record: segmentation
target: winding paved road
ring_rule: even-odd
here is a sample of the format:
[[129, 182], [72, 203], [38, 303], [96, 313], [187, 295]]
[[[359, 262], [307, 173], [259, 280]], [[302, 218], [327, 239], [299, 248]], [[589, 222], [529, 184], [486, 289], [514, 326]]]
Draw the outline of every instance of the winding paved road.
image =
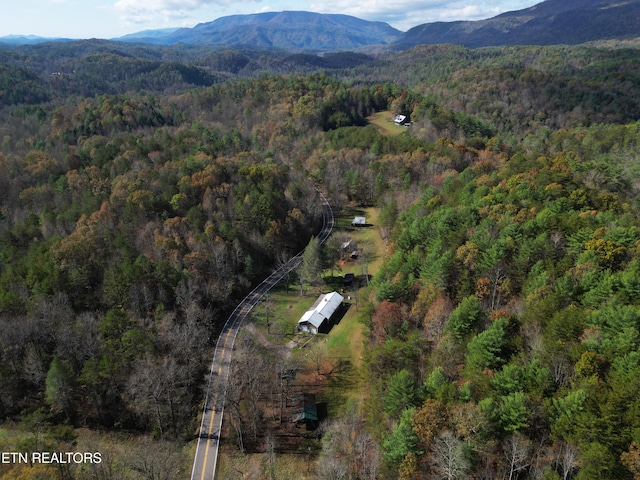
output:
[[[215, 478], [217, 460], [224, 409], [226, 387], [230, 369], [233, 346], [239, 329], [248, 314], [264, 295], [289, 273], [302, 263], [302, 252], [300, 252], [268, 277], [246, 296], [228, 318], [217, 341], [210, 371], [207, 390], [198, 441], [190, 480], [211, 480]], [[317, 237], [321, 244], [329, 237], [334, 226], [334, 217], [333, 212], [325, 196], [317, 189], [323, 204], [323, 225]]]

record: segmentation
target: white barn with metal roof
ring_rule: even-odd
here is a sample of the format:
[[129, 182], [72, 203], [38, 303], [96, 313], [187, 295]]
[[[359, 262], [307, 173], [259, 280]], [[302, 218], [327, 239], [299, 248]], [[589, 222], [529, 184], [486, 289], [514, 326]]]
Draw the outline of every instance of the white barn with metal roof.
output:
[[334, 291], [320, 296], [309, 310], [302, 316], [298, 322], [298, 330], [315, 334], [330, 320], [332, 316], [342, 303], [344, 299], [340, 294]]

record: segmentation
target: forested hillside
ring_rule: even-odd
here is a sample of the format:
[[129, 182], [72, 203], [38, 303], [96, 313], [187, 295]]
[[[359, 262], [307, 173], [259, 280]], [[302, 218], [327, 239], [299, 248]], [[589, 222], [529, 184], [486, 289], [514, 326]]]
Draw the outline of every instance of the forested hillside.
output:
[[[371, 319], [369, 374], [373, 387], [367, 414], [389, 418], [389, 429], [381, 432], [386, 466], [404, 478], [432, 478], [419, 472], [433, 472], [438, 479], [454, 469], [457, 479], [473, 474], [485, 478], [554, 478], [553, 470], [562, 478], [622, 478], [637, 470], [636, 450], [638, 419], [634, 413], [638, 395], [638, 290], [638, 229], [634, 175], [624, 176], [629, 183], [608, 183], [600, 162], [615, 163], [618, 156], [637, 156], [638, 124], [614, 128], [597, 127], [556, 134], [554, 148], [519, 152], [511, 156], [486, 150], [464, 170], [449, 170], [431, 181], [418, 200], [401, 213], [390, 239], [390, 259], [376, 280], [378, 302]], [[585, 143], [603, 152], [585, 151]]]
[[[308, 470], [318, 478], [458, 478], [607, 479], [640, 478], [640, 309], [640, 204], [638, 51], [630, 48], [580, 47], [528, 47], [476, 50], [447, 46], [423, 46], [393, 57], [341, 56], [332, 66], [300, 56], [287, 69], [305, 63], [305, 73], [282, 73], [285, 59], [238, 52], [190, 52], [187, 59], [174, 58], [175, 50], [136, 49], [107, 53], [102, 45], [83, 44], [86, 55], [57, 44], [58, 57], [42, 46], [4, 52], [0, 75], [0, 372], [0, 444], [3, 451], [60, 451], [96, 446], [94, 435], [125, 434], [134, 454], [100, 442], [109, 461], [91, 468], [98, 478], [176, 478], [187, 476], [191, 458], [182, 450], [193, 441], [214, 339], [229, 312], [252, 285], [303, 248], [318, 229], [320, 208], [314, 185], [321, 187], [336, 210], [376, 206], [386, 253], [366, 302], [366, 353], [358, 373], [364, 380], [337, 415], [328, 419]], [[86, 466], [51, 467], [1, 463], [0, 475], [12, 478], [87, 478]], [[375, 112], [408, 115], [412, 124], [393, 136], [368, 121]], [[162, 459], [141, 458], [144, 451], [163, 451]]]

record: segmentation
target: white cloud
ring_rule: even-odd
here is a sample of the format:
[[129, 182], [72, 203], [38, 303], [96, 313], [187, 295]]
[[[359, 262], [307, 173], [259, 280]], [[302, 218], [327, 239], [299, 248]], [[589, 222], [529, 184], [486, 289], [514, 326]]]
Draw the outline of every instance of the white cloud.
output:
[[233, 4], [233, 0], [118, 0], [114, 6], [117, 12], [126, 23], [135, 23], [137, 24], [158, 22], [169, 23], [173, 21], [186, 19], [190, 17], [192, 13], [202, 8], [212, 6], [227, 7]]
[[311, 4], [311, 10], [327, 13], [342, 13], [370, 20], [384, 21], [401, 30], [406, 30], [419, 24], [442, 21], [469, 20], [477, 20], [490, 18], [501, 13], [528, 7], [540, 2], [542, 0], [478, 0], [474, 1], [466, 0], [374, 0], [360, 3], [347, 0], [317, 0]]
[[254, 13], [264, 13], [276, 11], [279, 9], [274, 9], [274, 8], [268, 5], [266, 5], [261, 8], [255, 11]]

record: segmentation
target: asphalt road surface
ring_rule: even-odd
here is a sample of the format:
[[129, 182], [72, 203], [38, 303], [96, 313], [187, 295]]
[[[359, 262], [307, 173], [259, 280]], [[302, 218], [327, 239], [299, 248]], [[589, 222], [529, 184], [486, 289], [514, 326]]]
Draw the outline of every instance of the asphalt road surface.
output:
[[[208, 386], [192, 471], [191, 480], [211, 480], [215, 478], [217, 460], [224, 410], [225, 392], [229, 374], [233, 347], [238, 331], [247, 315], [266, 293], [288, 274], [302, 263], [302, 251], [268, 277], [246, 296], [228, 318], [221, 332], [216, 345], [209, 375]], [[323, 226], [317, 236], [321, 244], [330, 236], [334, 224], [334, 218], [332, 210], [325, 196], [318, 191], [323, 203]]]

